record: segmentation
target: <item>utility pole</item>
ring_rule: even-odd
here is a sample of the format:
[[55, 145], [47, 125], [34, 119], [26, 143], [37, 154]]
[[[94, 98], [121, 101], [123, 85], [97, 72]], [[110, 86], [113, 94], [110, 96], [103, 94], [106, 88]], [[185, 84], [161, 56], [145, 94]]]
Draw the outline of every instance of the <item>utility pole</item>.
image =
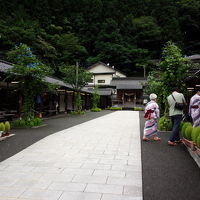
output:
[[76, 61], [76, 90], [78, 87], [78, 68], [79, 66], [78, 61]]
[[144, 77], [146, 77], [146, 65], [143, 65], [144, 71]]

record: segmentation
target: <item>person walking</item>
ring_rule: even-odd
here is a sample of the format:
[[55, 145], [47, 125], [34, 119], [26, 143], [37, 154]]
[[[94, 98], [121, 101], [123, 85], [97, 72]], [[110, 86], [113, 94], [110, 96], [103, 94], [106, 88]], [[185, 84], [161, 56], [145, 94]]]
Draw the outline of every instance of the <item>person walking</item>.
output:
[[[169, 137], [168, 144], [168, 145], [173, 146], [174, 146], [178, 143], [181, 143], [180, 135], [179, 130], [180, 124], [182, 120], [183, 114], [183, 108], [186, 103], [185, 98], [183, 94], [178, 92], [178, 89], [174, 88], [170, 91], [172, 92], [167, 98], [167, 99], [169, 106], [169, 115], [171, 118], [171, 119], [173, 126], [172, 131]], [[177, 105], [178, 104], [180, 105]]]
[[196, 88], [195, 92], [196, 92], [194, 96], [192, 96], [192, 98], [190, 100], [189, 110], [189, 114], [192, 118], [193, 123], [193, 127], [195, 127], [200, 126], [200, 88]]
[[157, 134], [158, 134], [157, 128], [158, 120], [160, 117], [160, 113], [158, 104], [156, 103], [157, 95], [153, 93], [149, 95], [150, 101], [151, 102], [148, 102], [145, 108], [145, 116], [144, 116], [147, 121], [145, 122], [143, 138], [143, 141], [149, 141], [151, 137], [152, 138], [156, 141], [160, 141], [161, 140], [158, 136]]

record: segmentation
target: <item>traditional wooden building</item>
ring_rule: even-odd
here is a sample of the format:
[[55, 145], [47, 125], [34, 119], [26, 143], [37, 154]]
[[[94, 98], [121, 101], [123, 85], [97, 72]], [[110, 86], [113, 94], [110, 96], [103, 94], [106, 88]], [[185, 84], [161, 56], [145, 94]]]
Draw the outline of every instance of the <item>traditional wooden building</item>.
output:
[[124, 78], [113, 78], [112, 82], [111, 80], [111, 85], [114, 86], [115, 86], [115, 96], [113, 96], [113, 104], [118, 103], [116, 104], [120, 104], [124, 107], [133, 107], [137, 105], [142, 105], [143, 103], [143, 88], [146, 82], [146, 78], [140, 77], [128, 77]]
[[[142, 105], [143, 103], [143, 89], [144, 85], [146, 82], [146, 78], [140, 77], [128, 77], [123, 73], [118, 70], [113, 66], [111, 67], [107, 64], [100, 62], [98, 62], [87, 69], [89, 72], [93, 73], [93, 77], [92, 82], [88, 83], [87, 88], [94, 88], [97, 84], [99, 88], [99, 92], [102, 98], [103, 94], [107, 93], [107, 102], [109, 101], [111, 106], [129, 107], [133, 107], [137, 105]], [[104, 90], [106, 89], [107, 91]]]
[[[54, 114], [71, 111], [75, 109], [74, 101], [75, 97], [75, 92], [73, 88], [68, 84], [64, 83], [63, 81], [58, 79], [54, 77], [46, 76], [43, 80], [49, 83], [54, 84], [58, 86], [54, 93], [45, 92], [41, 94], [38, 94], [35, 98], [35, 110], [36, 114], [39, 113], [43, 113], [43, 115], [48, 116]], [[16, 75], [14, 78], [7, 78], [6, 71], [11, 68], [12, 68], [12, 64], [4, 61], [0, 61], [0, 118], [4, 116], [19, 116], [22, 111], [23, 97], [23, 90], [21, 90], [21, 86], [19, 84], [19, 79], [20, 77]], [[86, 90], [82, 89], [81, 94], [83, 105], [83, 109], [87, 110], [91, 108], [91, 91]]]

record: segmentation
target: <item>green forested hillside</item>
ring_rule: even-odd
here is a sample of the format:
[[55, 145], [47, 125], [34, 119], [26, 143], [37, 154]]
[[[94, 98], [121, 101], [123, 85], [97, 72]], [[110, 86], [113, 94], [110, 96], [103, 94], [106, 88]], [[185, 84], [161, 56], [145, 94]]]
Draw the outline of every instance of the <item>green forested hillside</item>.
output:
[[170, 40], [174, 42], [182, 49], [184, 54], [190, 55], [196, 53], [200, 53], [200, 0], [41, 0], [0, 0], [0, 59], [7, 60], [6, 54], [15, 44], [24, 43], [30, 46], [35, 54], [44, 62], [51, 66], [57, 74], [59, 64], [63, 62], [67, 64], [73, 64], [77, 61], [86, 67], [100, 60], [111, 65], [115, 65], [119, 69], [129, 75], [133, 75], [139, 70], [139, 66], [143, 65], [147, 60], [159, 58], [164, 44]]

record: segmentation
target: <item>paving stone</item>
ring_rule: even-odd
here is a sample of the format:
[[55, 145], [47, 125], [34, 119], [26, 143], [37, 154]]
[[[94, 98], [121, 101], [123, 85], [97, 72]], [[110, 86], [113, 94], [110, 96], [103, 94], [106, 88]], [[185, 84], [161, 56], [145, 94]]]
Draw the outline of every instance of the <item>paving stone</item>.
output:
[[26, 191], [20, 196], [19, 200], [20, 198], [24, 198], [37, 200], [58, 200], [61, 195], [64, 192], [58, 191], [54, 191], [44, 190], [30, 189]]
[[131, 177], [132, 178], [128, 177], [130, 178], [125, 177], [123, 178], [109, 177], [107, 181], [107, 184], [119, 185], [123, 186], [128, 185], [128, 186], [132, 185], [140, 187], [139, 186], [141, 187], [141, 182], [142, 184], [141, 178], [137, 178]]
[[78, 192], [64, 192], [59, 199], [60, 200], [100, 200], [102, 195], [100, 194], [94, 193]]
[[140, 197], [134, 197], [122, 195], [115, 195], [107, 194], [103, 194], [102, 199], [100, 200], [141, 200], [144, 198]]
[[123, 165], [127, 164], [127, 160], [123, 160], [111, 159], [100, 159], [99, 163], [102, 164], [113, 164], [111, 165], [118, 164], [125, 164]]
[[77, 169], [71, 168], [67, 168], [63, 170], [61, 174], [65, 174], [70, 175], [70, 174], [79, 175], [92, 175], [94, 171], [94, 169]]
[[123, 186], [112, 185], [98, 184], [88, 184], [85, 190], [85, 192], [90, 192], [101, 193], [116, 194], [122, 194], [123, 190]]
[[140, 186], [124, 186], [124, 190], [123, 194], [126, 195], [138, 197], [141, 197], [142, 195], [142, 187]]
[[82, 183], [76, 183], [60, 182], [54, 182], [50, 184], [48, 188], [48, 190], [54, 190], [69, 191], [78, 191], [83, 192], [86, 186], [86, 184]]
[[75, 175], [71, 174], [66, 174], [50, 173], [45, 173], [47, 174], [43, 174], [40, 178], [42, 180], [56, 181], [59, 182], [71, 182], [73, 178]]
[[106, 170], [110, 170], [111, 169], [111, 165], [105, 164], [91, 163], [84, 163], [81, 167], [81, 168], [86, 169], [97, 169]]
[[12, 190], [11, 187], [6, 187], [2, 184], [0, 184], [1, 185], [0, 188], [0, 198], [4, 199], [5, 197], [5, 199], [8, 198], [17, 198], [22, 194], [24, 193], [25, 189], [21, 188], [16, 188], [12, 187]]
[[106, 184], [107, 178], [109, 177], [105, 176], [88, 176], [82, 175], [84, 176], [78, 175], [74, 177], [72, 181], [72, 182], [83, 183], [100, 183], [104, 184], [102, 183]]
[[125, 171], [121, 171], [117, 170], [119, 171], [115, 170], [95, 170], [93, 174], [95, 176], [104, 176], [119, 177], [125, 177], [125, 173], [126, 175]]

